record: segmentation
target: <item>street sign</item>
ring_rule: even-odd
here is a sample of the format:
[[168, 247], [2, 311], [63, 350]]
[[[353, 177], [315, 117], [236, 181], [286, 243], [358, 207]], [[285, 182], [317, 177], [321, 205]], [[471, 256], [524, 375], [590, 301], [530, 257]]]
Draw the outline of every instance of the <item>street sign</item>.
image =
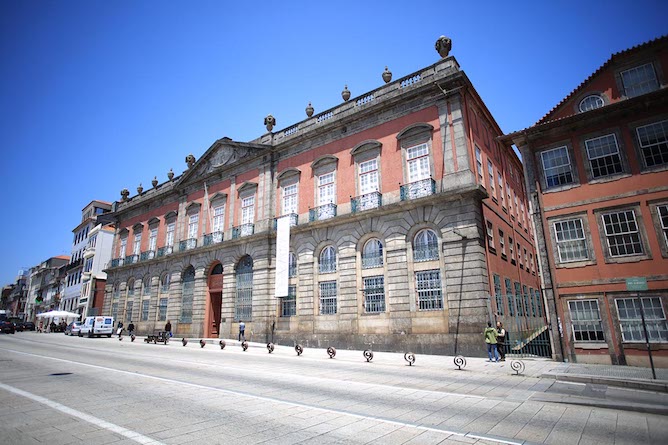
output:
[[629, 278], [626, 278], [626, 287], [628, 291], [647, 291], [648, 289], [647, 281], [645, 277], [633, 277]]

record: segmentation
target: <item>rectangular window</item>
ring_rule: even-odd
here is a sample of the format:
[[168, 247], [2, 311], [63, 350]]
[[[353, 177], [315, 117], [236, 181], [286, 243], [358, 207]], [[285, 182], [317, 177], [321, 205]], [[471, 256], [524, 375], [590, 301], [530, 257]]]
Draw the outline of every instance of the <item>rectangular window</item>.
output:
[[160, 298], [159, 303], [158, 320], [161, 321], [165, 321], [167, 316], [168, 298]]
[[442, 283], [439, 270], [428, 270], [428, 271], [415, 272], [416, 280], [416, 285], [419, 309], [422, 310], [439, 310], [443, 309], [442, 289], [441, 291]]
[[661, 205], [657, 206], [657, 210], [659, 217], [664, 241], [668, 248], [668, 205]]
[[425, 143], [414, 147], [407, 149], [408, 177], [409, 183], [427, 179], [431, 177], [429, 161], [429, 153], [427, 144]]
[[492, 222], [488, 221], [486, 221], [486, 228], [487, 238], [488, 248], [493, 250], [495, 249], [494, 236], [494, 232]]
[[502, 207], [506, 207], [506, 201], [504, 191], [503, 182], [503, 178], [501, 174], [502, 173], [497, 173], [498, 179], [498, 181], [499, 195], [501, 199]]
[[542, 302], [541, 293], [539, 290], [535, 290], [535, 292], [537, 308], [538, 317], [542, 317], [543, 316], [542, 311]]
[[545, 151], [541, 153], [541, 157], [546, 185], [547, 188], [573, 183], [573, 178], [572, 170], [568, 150], [566, 146], [562, 146], [557, 148]]
[[133, 250], [133, 255], [139, 255], [141, 246], [141, 233], [137, 233], [134, 235]]
[[509, 185], [507, 181], [506, 184], [507, 200], [508, 210], [512, 216], [512, 201], [511, 190]]
[[481, 151], [479, 147], [475, 146], [476, 169], [476, 171], [478, 176], [478, 180], [481, 185], [485, 186], [482, 169], [483, 169], [482, 158]]
[[532, 273], [535, 273], [535, 265], [533, 255], [533, 253], [529, 253], [529, 263], [531, 270]]
[[212, 232], [224, 232], [224, 224], [225, 204], [219, 205], [213, 208], [213, 221]]
[[643, 250], [634, 210], [628, 210], [619, 212], [603, 214], [602, 217], [605, 230], [606, 239], [610, 256], [617, 257], [643, 254]]
[[335, 203], [335, 176], [334, 172], [331, 172], [326, 174], [318, 176], [318, 203], [320, 206]]
[[175, 221], [167, 225], [165, 244], [166, 246], [171, 247], [174, 245]]
[[521, 211], [521, 217], [522, 223], [526, 228], [526, 214], [524, 204], [523, 202], [520, 203]]
[[586, 150], [591, 169], [592, 178], [598, 178], [620, 173], [622, 173], [623, 169], [615, 133], [607, 135], [591, 139], [585, 141]]
[[572, 323], [573, 336], [575, 341], [592, 342], [600, 342], [604, 341], [604, 337], [598, 304], [597, 300], [573, 300], [568, 302]]
[[296, 316], [296, 286], [293, 285], [288, 287], [288, 296], [281, 299], [281, 317], [289, 317]]
[[532, 317], [536, 317], [536, 301], [535, 297], [536, 297], [534, 290], [535, 289], [530, 288], [529, 291], [529, 296], [531, 303], [531, 309]]
[[499, 241], [501, 250], [501, 253], [503, 257], [506, 257], [507, 252], [506, 251], [506, 246], [504, 236], [504, 232], [501, 230], [499, 230], [498, 233], [499, 237]]
[[504, 279], [505, 285], [505, 290], [507, 299], [508, 309], [508, 313], [511, 317], [515, 315], [514, 305], [513, 300], [512, 287], [511, 280], [507, 278]]
[[523, 247], [523, 251], [524, 263], [526, 267], [527, 272], [529, 271], [530, 267], [529, 261], [528, 260], [528, 256], [527, 249]]
[[364, 295], [365, 313], [376, 313], [385, 312], [384, 280], [384, 276], [374, 276], [372, 277], [366, 277], [363, 279], [364, 285]]
[[329, 281], [325, 282], [319, 282], [320, 298], [320, 315], [329, 315], [337, 313], [337, 285], [336, 281]]
[[378, 163], [377, 159], [373, 159], [359, 164], [359, 186], [361, 194], [366, 194], [378, 191], [379, 190], [378, 179]]
[[524, 316], [525, 314], [523, 310], [522, 299], [521, 291], [521, 287], [520, 283], [516, 282], [514, 282], [515, 298], [515, 303], [518, 317], [519, 316]]
[[496, 300], [497, 313], [500, 317], [504, 315], [504, 311], [503, 296], [501, 286], [501, 280], [499, 275], [495, 274], [493, 276], [494, 290], [495, 302]]
[[488, 162], [488, 181], [492, 197], [496, 199], [496, 193], [494, 177], [493, 165], [491, 161], [489, 159]]
[[112, 317], [116, 320], [118, 319], [118, 304], [119, 303], [116, 302], [112, 303], [111, 308]]
[[195, 280], [190, 280], [188, 281], [183, 281], [182, 292], [182, 300], [180, 318], [180, 323], [192, 323], [193, 301], [194, 290]]
[[514, 247], [514, 242], [512, 237], [508, 237], [508, 241], [509, 251], [511, 262], [513, 264], [515, 264]]
[[520, 209], [518, 201], [518, 197], [515, 191], [513, 191], [514, 199], [515, 215], [519, 222], [520, 214], [519, 216]]
[[531, 316], [530, 315], [530, 311], [529, 313], [530, 307], [530, 296], [528, 291], [528, 287], [525, 285], [522, 286], [523, 298], [525, 315], [527, 317]]
[[[645, 337], [640, 310], [639, 302], [637, 298], [620, 298], [615, 300], [619, 315], [619, 319], [623, 342], [645, 342]], [[650, 342], [668, 342], [668, 329], [665, 314], [659, 297], [641, 297], [645, 321]]]
[[574, 219], [556, 222], [554, 224], [555, 237], [559, 256], [559, 261], [562, 263], [585, 260], [589, 259], [586, 240], [581, 218]]
[[522, 255], [522, 249], [520, 243], [517, 243], [517, 256], [519, 261], [520, 267], [520, 269], [524, 269], [524, 263]]
[[142, 301], [142, 308], [141, 321], [148, 321], [149, 309], [149, 304], [150, 300], [146, 299]]
[[126, 304], [126, 321], [132, 321], [133, 301], [128, 301]]
[[198, 237], [199, 221], [199, 214], [197, 213], [198, 214], [189, 215], [188, 230], [188, 238], [191, 239], [195, 239]]
[[652, 63], [649, 63], [621, 72], [621, 77], [625, 95], [630, 98], [653, 91], [657, 90], [659, 87], [654, 69]]
[[120, 239], [119, 256], [121, 258], [125, 257], [126, 253], [127, 245], [127, 237], [124, 237]]
[[658, 122], [640, 127], [639, 126], [636, 130], [640, 147], [645, 164], [648, 167], [658, 166], [668, 164], [668, 120]]
[[241, 209], [242, 213], [241, 224], [250, 224], [254, 223], [254, 210], [255, 196], [249, 196], [241, 200]]
[[283, 187], [282, 190], [283, 197], [282, 206], [282, 215], [288, 215], [293, 213], [297, 213], [297, 184], [291, 184]]
[[149, 238], [149, 251], [155, 251], [156, 249], [157, 241], [158, 229], [157, 227], [155, 228], [150, 229]]

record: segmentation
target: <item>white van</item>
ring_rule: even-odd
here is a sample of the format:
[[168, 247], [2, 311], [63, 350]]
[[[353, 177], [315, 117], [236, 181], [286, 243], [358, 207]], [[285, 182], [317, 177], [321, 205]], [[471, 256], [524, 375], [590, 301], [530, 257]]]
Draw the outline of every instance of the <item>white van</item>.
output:
[[81, 337], [85, 335], [89, 337], [106, 335], [107, 337], [111, 337], [113, 332], [113, 325], [114, 321], [113, 317], [107, 316], [92, 316], [87, 318], [82, 322], [78, 336]]

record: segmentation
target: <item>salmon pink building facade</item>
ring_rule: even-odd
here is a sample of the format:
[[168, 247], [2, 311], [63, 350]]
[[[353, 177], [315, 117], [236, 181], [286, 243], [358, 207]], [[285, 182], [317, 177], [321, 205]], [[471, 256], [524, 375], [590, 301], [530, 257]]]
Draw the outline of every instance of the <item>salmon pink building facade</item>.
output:
[[124, 190], [112, 213], [116, 226], [113, 259], [107, 271], [104, 311], [127, 323], [133, 320], [139, 332], [158, 331], [169, 319], [176, 336], [235, 338], [240, 321], [245, 321], [248, 340], [304, 345], [440, 353], [483, 354], [482, 332], [488, 321], [502, 320], [514, 325], [518, 352], [546, 327], [521, 164], [513, 150], [496, 141], [503, 133], [455, 59], [442, 52], [439, 62], [392, 82], [388, 69], [382, 75], [385, 85], [354, 98], [346, 86], [341, 104], [317, 114], [309, 103], [305, 120], [274, 132], [277, 120], [272, 114], [265, 118], [267, 133], [249, 143], [220, 138], [198, 158], [186, 156], [186, 171], [146, 190], [139, 187], [135, 196]]
[[668, 367], [668, 330], [666, 324], [668, 305], [668, 93], [666, 78], [668, 71], [668, 38], [663, 37], [614, 55], [535, 125], [502, 138], [508, 145], [515, 144], [522, 153], [533, 218], [540, 247], [542, 268], [549, 311], [558, 322], [551, 324], [556, 356], [585, 363], [622, 364], [648, 366], [649, 362], [642, 320], [644, 316], [655, 364]]

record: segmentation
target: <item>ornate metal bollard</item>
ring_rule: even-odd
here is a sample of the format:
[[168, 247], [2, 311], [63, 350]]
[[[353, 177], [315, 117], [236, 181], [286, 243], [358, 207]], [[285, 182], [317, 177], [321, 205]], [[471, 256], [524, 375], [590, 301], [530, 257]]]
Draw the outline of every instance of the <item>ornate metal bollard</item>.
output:
[[274, 350], [274, 344], [270, 342], [270, 343], [267, 344], [267, 348], [268, 352], [269, 353], [271, 354]]
[[454, 363], [458, 368], [458, 370], [461, 370], [466, 367], [467, 363], [465, 357], [461, 355], [458, 355], [454, 357]]
[[298, 356], [299, 356], [303, 353], [303, 349], [302, 345], [298, 344], [294, 346], [296, 347], [294, 348]]
[[206, 342], [202, 339], [200, 339], [199, 343], [201, 348], [204, 348], [206, 344]]
[[370, 350], [365, 350], [363, 353], [364, 356], [367, 362], [369, 362], [373, 359], [374, 355], [372, 351]]
[[221, 350], [223, 350], [225, 348], [226, 344], [226, 342], [222, 340], [220, 340], [219, 343]]
[[185, 347], [187, 345], [188, 341], [188, 340], [184, 338], [183, 337], [181, 341], [183, 346]]
[[136, 338], [137, 337], [133, 334], [132, 336], [131, 334], [131, 342], [134, 342]]
[[415, 354], [411, 352], [408, 352], [404, 354], [404, 358], [409, 364], [409, 366], [412, 366], [415, 362]]
[[523, 361], [519, 360], [513, 360], [510, 365], [511, 369], [516, 372], [516, 375], [519, 375], [524, 372], [525, 368], [525, 365]]
[[330, 347], [327, 348], [327, 354], [329, 355], [330, 359], [334, 358], [336, 354], [336, 350], [335, 348], [330, 346]]
[[248, 349], [248, 342], [244, 340], [241, 344], [241, 346], [244, 352], [245, 351]]

